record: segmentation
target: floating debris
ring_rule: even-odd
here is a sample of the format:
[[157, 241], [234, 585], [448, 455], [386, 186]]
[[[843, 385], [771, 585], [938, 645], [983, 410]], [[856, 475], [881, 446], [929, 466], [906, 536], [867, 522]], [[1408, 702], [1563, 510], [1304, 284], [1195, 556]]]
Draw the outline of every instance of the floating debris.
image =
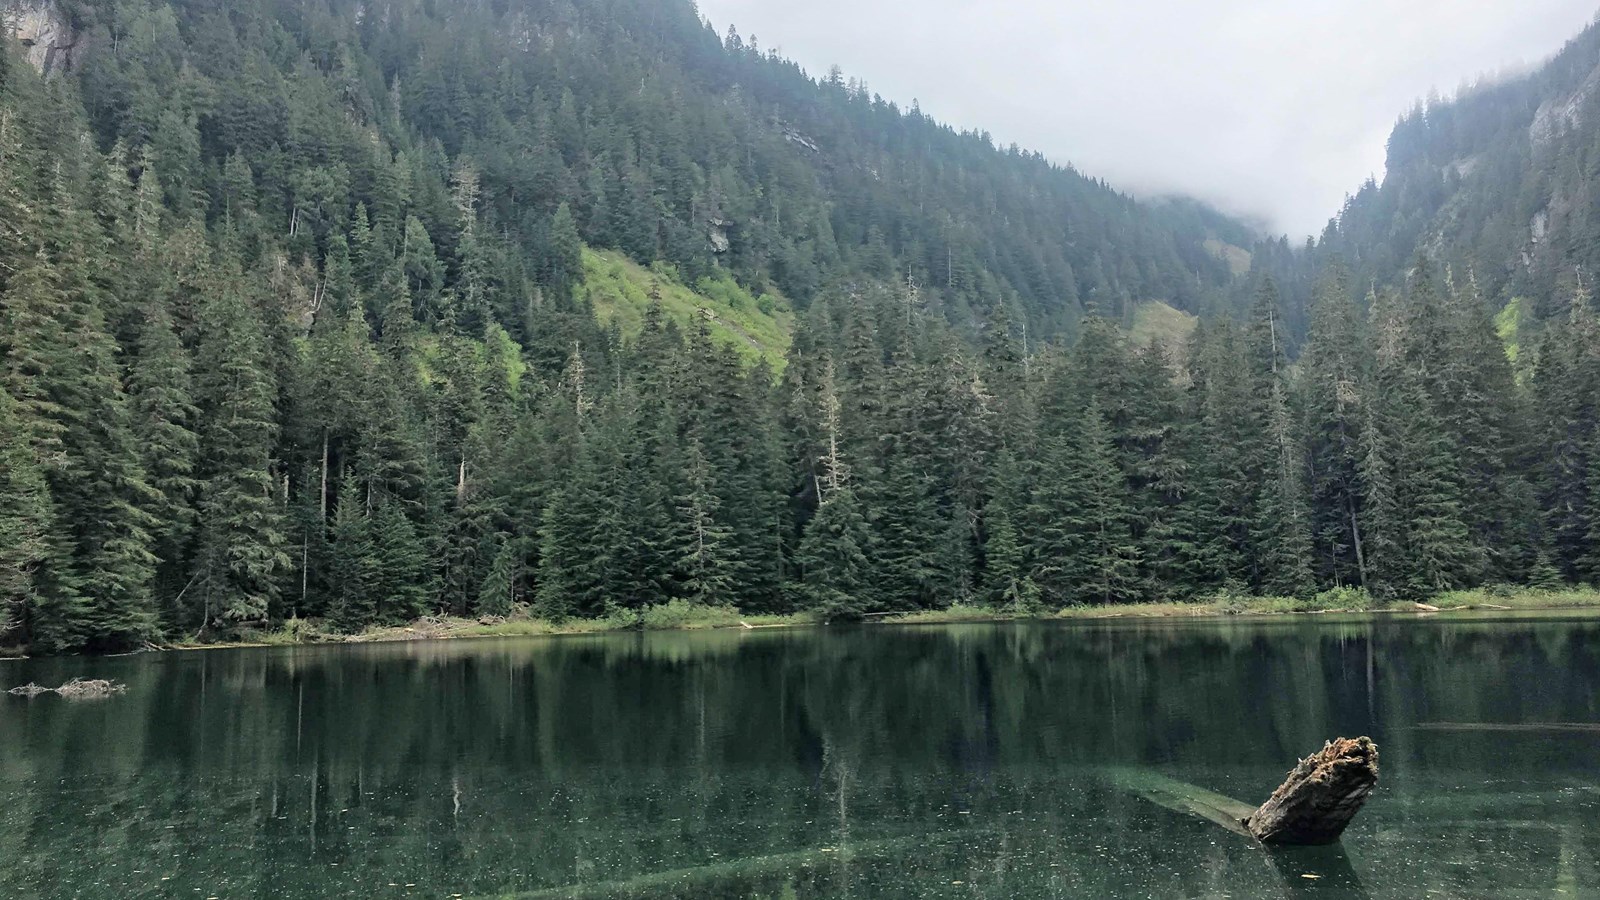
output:
[[1421, 722], [1411, 727], [1421, 730], [1442, 731], [1522, 732], [1555, 732], [1600, 733], [1600, 723], [1576, 722], [1493, 723], [1451, 722]]
[[89, 699], [101, 699], [126, 692], [126, 685], [112, 680], [74, 678], [59, 687], [51, 688], [32, 683], [12, 688], [7, 692], [12, 695], [31, 698], [46, 693], [55, 693], [64, 698], [76, 700]]

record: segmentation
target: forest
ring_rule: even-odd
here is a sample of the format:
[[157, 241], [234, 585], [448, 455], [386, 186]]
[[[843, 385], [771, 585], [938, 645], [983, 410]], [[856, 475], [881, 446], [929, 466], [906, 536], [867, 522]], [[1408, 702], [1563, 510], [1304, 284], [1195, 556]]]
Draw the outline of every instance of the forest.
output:
[[[835, 72], [815, 81], [750, 38], [712, 33], [686, 1], [468, 2], [319, 3], [81, 0], [56, 10], [78, 38], [69, 67], [41, 75], [14, 41], [0, 53], [0, 643], [39, 652], [118, 651], [185, 636], [223, 639], [295, 618], [349, 633], [428, 615], [594, 617], [677, 602], [758, 612], [812, 611], [830, 620], [971, 604], [1018, 612], [1226, 594], [1292, 596], [1361, 590], [1375, 602], [1495, 583], [1553, 586], [1600, 579], [1600, 328], [1579, 268], [1547, 281], [1513, 360], [1477, 266], [1423, 249], [1379, 275], [1368, 256], [1324, 244], [1300, 253], [1196, 204], [1138, 202], [1075, 170], [897, 107]], [[656, 296], [675, 286], [720, 284], [794, 311], [786, 347], [755, 359], [705, 315], [672, 316]], [[591, 247], [617, 251], [650, 272], [652, 301], [632, 330], [598, 318], [584, 260]], [[1127, 330], [1137, 304], [1152, 299], [1201, 317], [1192, 334], [1145, 343]], [[1207, 245], [1254, 246], [1257, 266], [1241, 275]]]

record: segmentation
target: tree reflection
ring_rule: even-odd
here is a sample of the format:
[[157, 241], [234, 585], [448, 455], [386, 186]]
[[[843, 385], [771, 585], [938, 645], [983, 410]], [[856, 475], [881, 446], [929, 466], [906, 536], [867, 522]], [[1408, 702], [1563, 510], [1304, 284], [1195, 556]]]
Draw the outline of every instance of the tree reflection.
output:
[[[1416, 729], [1418, 723], [1600, 722], [1596, 623], [1555, 619], [1472, 622], [1294, 619], [1263, 622], [1125, 622], [660, 634], [274, 649], [7, 664], [0, 677], [53, 683], [76, 673], [127, 680], [127, 694], [94, 706], [43, 699], [0, 704], [0, 887], [13, 894], [189, 895], [368, 896], [391, 882], [434, 893], [496, 894], [576, 887], [642, 896], [930, 896], [1194, 895], [1293, 891], [1350, 896], [1366, 873], [1374, 896], [1412, 896], [1431, 886], [1476, 896], [1512, 886], [1596, 886], [1594, 733]], [[1296, 758], [1335, 734], [1366, 733], [1383, 746], [1384, 780], [1335, 859], [1270, 856], [1219, 828], [1143, 802], [1099, 775], [1107, 766], [1144, 767], [1254, 803], [1267, 795]]]

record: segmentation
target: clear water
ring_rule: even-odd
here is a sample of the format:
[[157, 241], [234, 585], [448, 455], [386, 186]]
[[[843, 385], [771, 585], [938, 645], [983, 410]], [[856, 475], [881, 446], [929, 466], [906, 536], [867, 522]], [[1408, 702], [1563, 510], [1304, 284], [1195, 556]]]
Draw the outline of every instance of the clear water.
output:
[[[0, 687], [94, 675], [127, 681], [127, 694], [96, 702], [0, 697], [0, 894], [9, 897], [1198, 897], [1600, 897], [1600, 730], [1542, 728], [1542, 723], [1600, 723], [1600, 619], [1559, 615], [1494, 619], [1316, 618], [772, 630], [203, 651], [114, 658], [0, 662]], [[1151, 803], [1121, 787], [1129, 773], [1174, 778], [1253, 803], [1265, 798], [1295, 760], [1334, 735], [1371, 734], [1381, 748], [1381, 785], [1337, 849], [1268, 852], [1217, 826]], [[1492, 730], [1439, 724], [1539, 726]]]

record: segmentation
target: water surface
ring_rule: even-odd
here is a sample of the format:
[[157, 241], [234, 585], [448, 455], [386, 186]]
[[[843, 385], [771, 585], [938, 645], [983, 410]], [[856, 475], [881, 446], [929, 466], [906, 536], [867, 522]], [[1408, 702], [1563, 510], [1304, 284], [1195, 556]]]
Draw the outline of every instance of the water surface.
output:
[[[0, 697], [0, 894], [9, 897], [1047, 897], [1600, 897], [1600, 731], [1539, 725], [1600, 723], [1600, 620], [1567, 614], [1493, 619], [1320, 617], [730, 631], [257, 649], [0, 662], [0, 686], [82, 675], [126, 680], [127, 694], [100, 702]], [[1126, 789], [1127, 780], [1155, 774], [1259, 803], [1295, 761], [1331, 736], [1365, 734], [1381, 745], [1381, 786], [1336, 850], [1269, 853], [1213, 824], [1150, 803]]]

